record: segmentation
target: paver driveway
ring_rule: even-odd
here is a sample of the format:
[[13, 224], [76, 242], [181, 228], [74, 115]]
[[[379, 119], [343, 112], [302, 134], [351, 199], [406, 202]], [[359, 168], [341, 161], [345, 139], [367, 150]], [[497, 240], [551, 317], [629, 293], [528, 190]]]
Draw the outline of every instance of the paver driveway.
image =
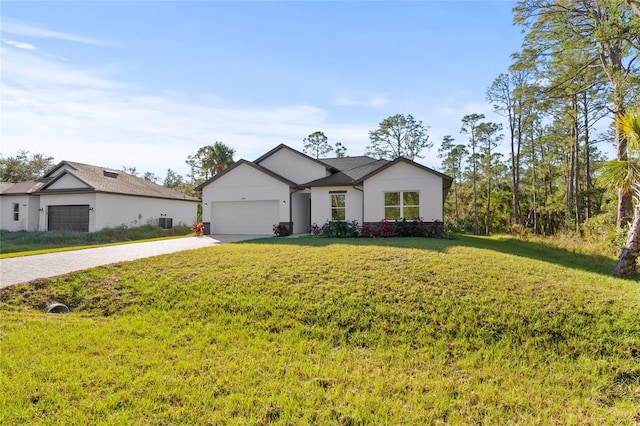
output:
[[41, 278], [46, 278], [104, 265], [181, 251], [216, 245], [225, 242], [233, 242], [257, 238], [259, 236], [243, 235], [224, 235], [226, 236], [181, 238], [157, 241], [136, 243], [38, 255], [0, 259], [0, 288]]

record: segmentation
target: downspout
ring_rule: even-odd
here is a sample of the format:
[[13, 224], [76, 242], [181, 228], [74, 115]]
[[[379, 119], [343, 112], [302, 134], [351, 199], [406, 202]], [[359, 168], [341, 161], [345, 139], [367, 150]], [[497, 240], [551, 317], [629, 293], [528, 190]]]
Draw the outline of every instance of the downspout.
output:
[[364, 226], [364, 213], [365, 215], [364, 208], [365, 203], [364, 196], [364, 189], [360, 189], [355, 186], [355, 181], [352, 181], [352, 185], [353, 189], [360, 191], [362, 194], [362, 210], [361, 208], [362, 215], [362, 219], [361, 226]]

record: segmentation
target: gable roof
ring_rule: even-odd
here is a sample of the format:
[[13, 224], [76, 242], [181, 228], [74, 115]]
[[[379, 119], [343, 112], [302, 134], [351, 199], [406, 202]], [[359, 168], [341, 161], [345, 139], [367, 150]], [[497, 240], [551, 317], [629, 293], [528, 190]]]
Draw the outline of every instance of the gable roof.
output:
[[240, 159], [225, 169], [210, 178], [196, 187], [195, 190], [200, 191], [206, 186], [222, 177], [233, 170], [241, 165], [246, 165], [251, 167], [259, 171], [288, 185], [291, 189], [296, 189], [300, 188], [298, 184], [254, 162], [249, 161], [244, 159]]
[[267, 158], [273, 155], [282, 149], [286, 149], [307, 159], [317, 163], [329, 169], [334, 172], [339, 170], [334, 168], [329, 164], [321, 160], [311, 157], [304, 153], [294, 149], [284, 144], [281, 144], [276, 147], [261, 156], [257, 159], [252, 162], [258, 164]]
[[[67, 161], [63, 161], [57, 165], [43, 177], [46, 181], [37, 192], [42, 193], [56, 193], [83, 192], [87, 191], [167, 199], [194, 201], [200, 200], [182, 193], [121, 171], [117, 171], [102, 167]], [[72, 176], [87, 186], [87, 188], [54, 189], [49, 187], [66, 175]], [[57, 174], [56, 173], [62, 169], [65, 169]]]
[[306, 183], [303, 186], [307, 188], [329, 186], [352, 186], [361, 184], [366, 180], [379, 173], [401, 162], [405, 163], [442, 178], [443, 197], [445, 197], [449, 190], [453, 180], [451, 177], [403, 157], [399, 157], [392, 161], [382, 159], [378, 160], [365, 156], [359, 157], [348, 157], [323, 159], [322, 161], [342, 170], [329, 176]]

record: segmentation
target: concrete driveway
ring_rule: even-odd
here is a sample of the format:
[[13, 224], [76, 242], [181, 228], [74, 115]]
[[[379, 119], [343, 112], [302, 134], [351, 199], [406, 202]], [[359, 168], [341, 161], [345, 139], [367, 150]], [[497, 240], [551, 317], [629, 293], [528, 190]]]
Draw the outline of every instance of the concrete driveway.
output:
[[223, 243], [235, 242], [266, 237], [254, 235], [221, 235], [217, 236], [190, 237], [147, 242], [135, 243], [46, 254], [0, 259], [0, 288], [31, 281], [35, 279], [52, 277], [72, 272], [109, 264], [149, 257], [181, 251], [217, 245]]

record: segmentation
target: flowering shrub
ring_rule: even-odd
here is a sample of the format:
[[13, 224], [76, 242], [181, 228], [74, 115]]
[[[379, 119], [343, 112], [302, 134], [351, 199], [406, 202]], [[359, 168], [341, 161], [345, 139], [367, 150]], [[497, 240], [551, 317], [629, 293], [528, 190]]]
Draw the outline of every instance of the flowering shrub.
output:
[[387, 222], [383, 221], [378, 222], [380, 223], [375, 224], [365, 223], [362, 228], [362, 236], [368, 238], [375, 238], [380, 237], [385, 238], [394, 236], [394, 235], [391, 229], [389, 229]]
[[322, 228], [317, 225], [317, 223], [314, 223], [310, 228], [310, 232], [314, 235], [318, 235], [321, 233], [322, 229]]
[[196, 236], [200, 236], [204, 234], [204, 224], [201, 222], [197, 222], [199, 223], [195, 223], [191, 228], [191, 232], [195, 234]]
[[273, 225], [273, 232], [275, 236], [287, 236], [291, 235], [289, 227], [285, 224], [275, 224], [277, 225]]

